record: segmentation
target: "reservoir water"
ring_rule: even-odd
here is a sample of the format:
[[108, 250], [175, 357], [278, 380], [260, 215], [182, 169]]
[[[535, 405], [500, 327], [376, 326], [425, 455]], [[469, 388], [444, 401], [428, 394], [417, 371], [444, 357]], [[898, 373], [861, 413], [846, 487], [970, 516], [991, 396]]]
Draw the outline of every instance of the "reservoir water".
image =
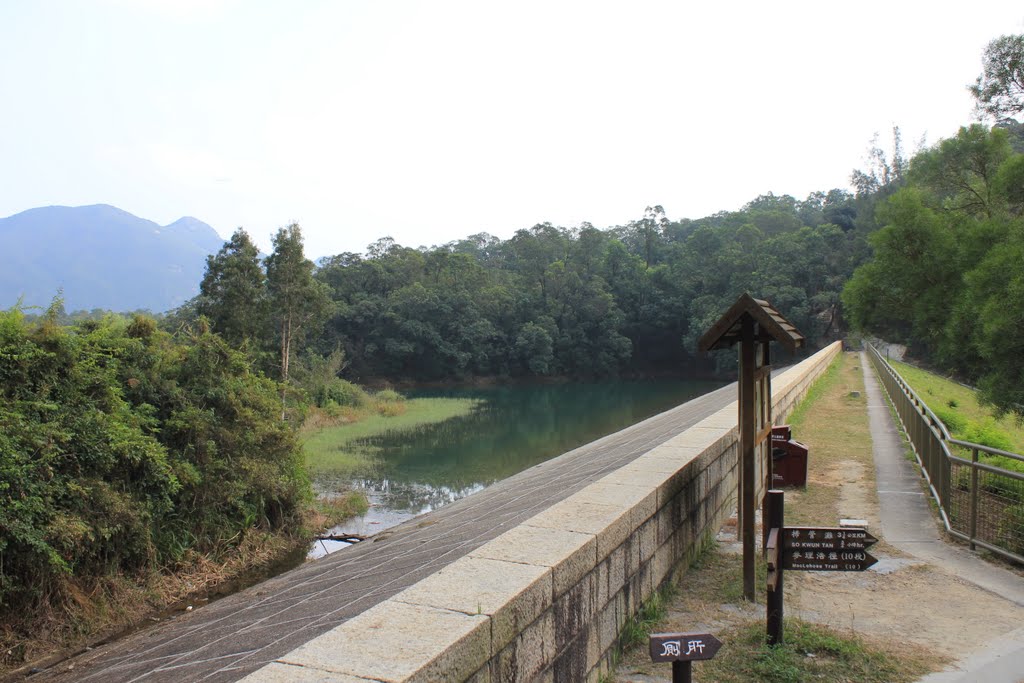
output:
[[[338, 474], [318, 473], [313, 484], [320, 495], [350, 488], [363, 489], [372, 505], [368, 513], [331, 530], [329, 534], [369, 535], [452, 502], [539, 463], [673, 407], [721, 386], [722, 382], [683, 380], [641, 380], [545, 385], [521, 385], [412, 392], [409, 397], [448, 397], [471, 398], [479, 401], [470, 414], [407, 431], [387, 433], [358, 442], [359, 449], [373, 455], [373, 463], [361, 471]], [[316, 542], [310, 556], [319, 556], [348, 545], [326, 541]]]

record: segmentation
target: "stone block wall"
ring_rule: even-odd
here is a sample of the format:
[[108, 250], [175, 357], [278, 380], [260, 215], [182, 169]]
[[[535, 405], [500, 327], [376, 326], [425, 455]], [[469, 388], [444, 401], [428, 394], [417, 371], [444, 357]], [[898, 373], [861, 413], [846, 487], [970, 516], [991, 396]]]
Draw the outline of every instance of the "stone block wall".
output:
[[[422, 681], [596, 681], [607, 671], [623, 625], [664, 581], [683, 571], [734, 510], [738, 471], [737, 406], [735, 402], [696, 425], [400, 593], [309, 642], [246, 678], [247, 683], [279, 681], [356, 683]], [[775, 423], [783, 423], [810, 385], [842, 350], [838, 342], [772, 379]]]

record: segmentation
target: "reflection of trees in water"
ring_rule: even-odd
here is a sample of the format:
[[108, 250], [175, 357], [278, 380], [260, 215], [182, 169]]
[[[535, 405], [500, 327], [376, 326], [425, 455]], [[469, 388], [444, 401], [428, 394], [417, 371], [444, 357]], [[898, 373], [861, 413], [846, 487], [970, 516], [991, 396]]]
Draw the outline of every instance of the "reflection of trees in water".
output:
[[479, 482], [487, 483], [506, 478], [543, 461], [669, 408], [718, 386], [708, 383], [669, 381], [647, 381], [537, 386], [525, 385], [451, 392], [445, 395], [482, 399], [486, 401], [468, 415], [438, 424], [422, 426], [414, 431], [381, 435], [360, 441], [358, 447], [372, 449], [380, 459], [384, 474], [390, 478], [421, 481], [434, 485], [464, 486]]
[[368, 492], [377, 504], [391, 509], [422, 512], [442, 506], [539, 463], [716, 388], [718, 384], [674, 381], [650, 381], [536, 386], [525, 385], [446, 392], [447, 396], [479, 398], [486, 401], [468, 415], [398, 433], [388, 433], [346, 445], [374, 455], [373, 471], [322, 473], [315, 482], [318, 493], [350, 488], [354, 483]]
[[365, 491], [387, 509], [408, 511], [414, 514], [422, 514], [444, 506], [485, 488], [485, 484], [479, 483], [461, 487], [435, 486], [419, 482], [399, 481], [388, 479], [378, 480], [369, 479], [353, 481], [352, 485]]

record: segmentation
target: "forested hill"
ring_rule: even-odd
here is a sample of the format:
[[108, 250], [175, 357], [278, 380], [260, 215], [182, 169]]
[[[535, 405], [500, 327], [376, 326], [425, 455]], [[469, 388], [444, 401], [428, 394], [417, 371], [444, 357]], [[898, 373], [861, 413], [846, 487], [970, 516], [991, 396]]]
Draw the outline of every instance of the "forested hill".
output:
[[843, 284], [868, 254], [866, 236], [872, 229], [874, 193], [859, 198], [841, 189], [798, 199], [770, 194], [758, 197], [740, 209], [695, 220], [671, 220], [660, 206], [648, 208], [638, 220], [604, 231], [591, 226], [561, 227], [545, 223], [521, 230], [505, 241], [484, 233], [439, 246], [414, 248], [383, 238], [370, 245], [365, 254], [342, 253], [305, 266], [310, 280], [301, 300], [320, 303], [292, 313], [281, 296], [285, 289], [277, 256], [302, 250], [297, 225], [279, 233], [275, 252], [263, 267], [247, 234], [240, 230], [212, 260], [191, 314], [202, 313], [230, 342], [264, 350], [267, 371], [276, 376], [284, 357], [280, 332], [289, 320], [303, 320], [302, 332], [288, 338], [296, 372], [317, 367], [320, 360], [339, 349], [344, 352], [348, 377], [429, 380], [461, 379], [473, 376], [597, 376], [633, 372], [680, 372], [694, 357], [696, 340], [745, 290], [769, 299], [813, 341], [836, 338], [842, 332], [838, 300]]
[[542, 224], [519, 231], [505, 242], [483, 234], [428, 250], [413, 250], [384, 239], [371, 247], [367, 259], [345, 254], [321, 261], [318, 278], [327, 285], [337, 308], [327, 327], [324, 343], [343, 343], [354, 370], [361, 374], [429, 378], [465, 374], [598, 375], [629, 371], [677, 371], [693, 357], [697, 339], [745, 290], [767, 298], [813, 340], [839, 335], [838, 302], [843, 283], [866, 255], [865, 229], [857, 230], [857, 201], [846, 192], [835, 190], [798, 201], [788, 196], [762, 195], [738, 211], [721, 213], [699, 220], [670, 220], [660, 206], [648, 209], [637, 221], [604, 232], [585, 224], [571, 229]]
[[194, 218], [186, 217], [164, 227], [109, 205], [79, 207], [52, 206], [32, 209], [0, 220], [0, 308], [12, 307], [21, 298], [24, 305], [47, 306], [61, 288], [67, 310], [98, 308], [117, 311], [145, 309], [160, 313], [179, 305], [196, 295], [204, 270], [206, 256], [218, 251], [224, 240], [208, 225]]

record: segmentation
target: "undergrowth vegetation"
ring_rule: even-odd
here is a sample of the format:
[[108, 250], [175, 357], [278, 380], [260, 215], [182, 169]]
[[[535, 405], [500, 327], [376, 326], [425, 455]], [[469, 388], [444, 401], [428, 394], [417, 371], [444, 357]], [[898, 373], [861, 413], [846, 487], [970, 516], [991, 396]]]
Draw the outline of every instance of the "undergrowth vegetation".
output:
[[281, 417], [279, 385], [252, 370], [249, 358], [200, 324], [173, 335], [160, 331], [149, 317], [109, 317], [62, 327], [51, 314], [29, 324], [19, 310], [0, 312], [0, 618], [6, 625], [34, 611], [75, 602], [75, 591], [101, 577], [143, 576], [148, 572], [187, 565], [198, 556], [214, 558], [243, 544], [253, 531], [274, 532], [299, 528], [311, 495], [297, 434]]
[[[906, 363], [890, 362], [896, 370], [918, 394], [944, 424], [953, 438], [1008, 452], [1024, 453], [1024, 428], [1013, 415], [996, 416], [990, 407], [979, 402], [975, 390]], [[979, 486], [981, 491], [1002, 497], [1017, 505], [1004, 511], [1005, 537], [1024, 540], [1024, 482], [1002, 475], [984, 471], [979, 473]], [[1007, 470], [1024, 473], [1024, 462], [1009, 457], [979, 453], [980, 462]], [[957, 467], [954, 473], [954, 487], [967, 492], [970, 488], [971, 470], [967, 467]], [[972, 455], [968, 449], [952, 446], [956, 455], [970, 459]], [[1018, 540], [1015, 549], [1024, 550]]]

